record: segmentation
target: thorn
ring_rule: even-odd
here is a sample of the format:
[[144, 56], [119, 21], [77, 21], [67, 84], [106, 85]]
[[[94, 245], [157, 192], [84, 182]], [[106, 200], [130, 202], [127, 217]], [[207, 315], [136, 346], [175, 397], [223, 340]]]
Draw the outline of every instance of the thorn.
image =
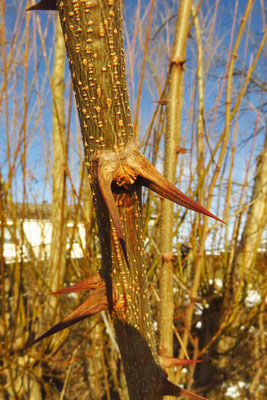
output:
[[98, 272], [87, 279], [80, 282], [69, 287], [64, 288], [54, 292], [50, 293], [52, 295], [62, 294], [69, 293], [78, 292], [97, 289], [100, 285], [105, 285], [104, 281], [101, 280], [100, 275]]
[[172, 60], [170, 63], [170, 70], [174, 65], [177, 66], [183, 70], [184, 70], [184, 67], [185, 63], [189, 60], [187, 59], [181, 60], [177, 59], [176, 60]]
[[57, 11], [58, 9], [56, 4], [56, 0], [42, 0], [40, 1], [34, 5], [27, 9], [26, 10], [26, 11], [43, 10], [55, 10]]
[[71, 313], [61, 321], [55, 325], [50, 329], [31, 343], [25, 346], [25, 349], [42, 340], [77, 323], [91, 316], [96, 314], [101, 311], [108, 310], [108, 303], [106, 294], [106, 290], [105, 286], [95, 290], [93, 294], [92, 294], [79, 306]]
[[97, 180], [100, 191], [114, 225], [127, 265], [129, 266], [125, 241], [118, 211], [112, 191], [111, 185], [114, 181], [118, 186], [123, 186], [125, 190], [129, 190], [130, 186], [136, 182], [147, 187], [162, 196], [178, 204], [187, 208], [201, 213], [224, 223], [223, 221], [211, 213], [199, 204], [186, 195], [164, 178], [139, 150], [135, 142], [131, 142], [127, 146], [124, 151], [112, 155], [108, 152], [100, 154], [95, 160], [98, 163], [97, 168]]
[[124, 256], [128, 267], [129, 265], [127, 254], [126, 246], [123, 233], [119, 215], [118, 211], [111, 189], [111, 184], [113, 180], [113, 171], [109, 173], [105, 168], [104, 172], [98, 163], [98, 169], [97, 173], [98, 177], [98, 184], [102, 195], [109, 212], [111, 218], [113, 222]]
[[185, 148], [177, 146], [176, 151], [177, 154], [185, 154], [191, 151], [190, 150], [190, 149]]
[[183, 193], [160, 174], [153, 165], [153, 164], [149, 162], [143, 154], [138, 150], [137, 146], [133, 142], [132, 151], [133, 155], [129, 159], [128, 165], [129, 165], [137, 171], [139, 176], [142, 180], [141, 184], [147, 187], [163, 197], [172, 201], [177, 204], [205, 215], [213, 218], [223, 223], [225, 222], [220, 219], [199, 204]]
[[200, 363], [204, 361], [200, 360], [192, 360], [175, 358], [164, 356], [159, 356], [159, 360], [162, 367], [163, 368], [168, 368], [180, 365], [189, 365], [195, 363]]
[[163, 100], [157, 100], [153, 101], [153, 103], [157, 103], [161, 105], [167, 105], [167, 100], [165, 99], [161, 99]]
[[177, 396], [184, 396], [189, 397], [194, 399], [205, 400], [209, 400], [206, 398], [201, 396], [194, 393], [188, 391], [178, 386], [177, 386], [166, 379], [167, 380], [163, 382], [162, 390], [162, 394], [164, 395]]

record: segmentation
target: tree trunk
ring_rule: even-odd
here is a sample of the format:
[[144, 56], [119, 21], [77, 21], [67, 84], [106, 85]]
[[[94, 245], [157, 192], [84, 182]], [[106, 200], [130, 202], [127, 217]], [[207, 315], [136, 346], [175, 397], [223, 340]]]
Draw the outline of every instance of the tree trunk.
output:
[[126, 80], [121, 27], [121, 19], [119, 1], [81, 3], [64, 1], [59, 3], [59, 12], [65, 39], [81, 126], [86, 160], [97, 218], [100, 236], [103, 264], [101, 275], [106, 284], [109, 308], [112, 312], [115, 330], [123, 361], [130, 397], [134, 399], [161, 399], [160, 379], [166, 377], [157, 363], [157, 355], [149, 303], [143, 244], [141, 210], [141, 191], [139, 187], [135, 187], [130, 191], [118, 186], [114, 189], [114, 195], [123, 227], [124, 240], [127, 250], [127, 261], [103, 197], [102, 191], [110, 192], [109, 182], [102, 188], [98, 178], [102, 168], [106, 168], [105, 175], [110, 173], [109, 167], [117, 163], [129, 145], [134, 140], [130, 114]]
[[[56, 35], [54, 62], [52, 81], [52, 93], [53, 105], [52, 109], [53, 115], [53, 169], [52, 173], [53, 187], [52, 212], [52, 236], [50, 254], [50, 269], [48, 286], [50, 291], [54, 291], [63, 285], [66, 265], [66, 172], [65, 167], [67, 163], [66, 130], [65, 131], [64, 92], [65, 58], [65, 45], [59, 18], [57, 18]], [[54, 306], [56, 306], [55, 297], [49, 297], [54, 300]], [[52, 309], [54, 308], [51, 302]]]
[[[170, 66], [169, 89], [168, 93], [167, 110], [167, 120], [165, 140], [164, 176], [172, 183], [176, 184], [177, 151], [180, 141], [183, 98], [183, 80], [187, 38], [189, 33], [188, 31], [192, 0], [182, 0], [179, 5]], [[174, 306], [173, 301], [173, 245], [174, 213], [174, 205], [166, 199], [162, 200], [160, 225], [161, 233], [161, 243], [162, 263], [160, 281], [160, 311], [159, 324], [160, 328], [159, 343], [159, 353], [165, 356], [173, 356], [173, 310]]]

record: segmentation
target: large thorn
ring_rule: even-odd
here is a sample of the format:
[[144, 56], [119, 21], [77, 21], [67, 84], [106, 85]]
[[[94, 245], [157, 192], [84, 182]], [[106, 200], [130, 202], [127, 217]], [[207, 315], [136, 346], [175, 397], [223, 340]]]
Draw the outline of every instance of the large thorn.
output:
[[126, 245], [118, 211], [113, 195], [111, 186], [113, 182], [127, 190], [135, 183], [145, 186], [162, 196], [180, 205], [213, 218], [221, 222], [224, 222], [206, 209], [183, 193], [161, 175], [139, 150], [135, 142], [132, 142], [127, 145], [126, 150], [115, 154], [108, 152], [102, 152], [95, 160], [97, 163], [97, 182], [111, 218], [127, 264], [129, 265], [127, 255]]
[[99, 273], [96, 273], [87, 279], [80, 282], [69, 287], [64, 288], [49, 294], [53, 295], [61, 294], [78, 292], [84, 291], [97, 289], [102, 282]]
[[26, 11], [41, 10], [58, 10], [56, 3], [56, 0], [41, 0], [36, 4], [27, 9]]
[[128, 149], [132, 151], [132, 155], [129, 151], [129, 155], [127, 159], [127, 164], [133, 168], [137, 171], [138, 175], [141, 179], [141, 184], [145, 186], [167, 199], [171, 200], [177, 204], [205, 215], [213, 218], [223, 223], [224, 223], [221, 219], [217, 217], [206, 209], [183, 193], [160, 174], [153, 165], [153, 164], [148, 161], [144, 155], [140, 152], [135, 144], [130, 144]]
[[76, 323], [81, 321], [91, 316], [96, 314], [101, 311], [108, 310], [108, 300], [107, 300], [105, 284], [103, 283], [79, 306], [71, 313], [61, 321], [55, 325], [50, 329], [31, 343], [24, 347], [27, 348], [36, 343], [46, 338], [75, 324]]
[[114, 171], [105, 169], [99, 164], [98, 167], [98, 184], [102, 195], [114, 225], [115, 230], [123, 252], [126, 261], [128, 266], [129, 266], [125, 241], [123, 232], [117, 207], [112, 193], [111, 186], [113, 179], [113, 175]]
[[204, 400], [209, 400], [206, 398], [201, 396], [194, 393], [188, 391], [174, 384], [167, 380], [165, 381], [164, 382], [162, 388], [162, 393], [163, 395], [176, 396], [183, 396], [195, 399]]
[[175, 358], [164, 356], [159, 356], [159, 360], [162, 367], [164, 368], [168, 368], [176, 366], [189, 365], [195, 363], [200, 363], [203, 361], [201, 360], [192, 360]]

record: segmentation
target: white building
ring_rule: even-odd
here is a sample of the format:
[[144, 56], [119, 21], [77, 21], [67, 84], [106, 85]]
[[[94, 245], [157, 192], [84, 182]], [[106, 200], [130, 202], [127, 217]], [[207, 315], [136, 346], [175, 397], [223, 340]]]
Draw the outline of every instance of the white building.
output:
[[[10, 210], [5, 210], [4, 243], [3, 249], [5, 262], [10, 263], [16, 260], [21, 260], [21, 256], [26, 262], [33, 256], [40, 260], [49, 259], [52, 233], [51, 214], [51, 207], [48, 203], [36, 204], [25, 204], [24, 218], [22, 218], [22, 204], [18, 203], [13, 205], [16, 210], [12, 215]], [[67, 237], [67, 249], [71, 258], [83, 258], [85, 245], [85, 231], [84, 224], [79, 221], [75, 225], [71, 217], [68, 218], [67, 227], [68, 232]]]

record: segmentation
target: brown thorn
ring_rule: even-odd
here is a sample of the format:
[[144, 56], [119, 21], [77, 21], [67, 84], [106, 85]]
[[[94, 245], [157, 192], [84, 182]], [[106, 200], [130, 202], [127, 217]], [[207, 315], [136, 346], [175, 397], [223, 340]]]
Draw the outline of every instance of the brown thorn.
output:
[[100, 285], [105, 285], [104, 281], [101, 280], [100, 275], [98, 272], [87, 279], [80, 282], [69, 287], [64, 288], [54, 292], [50, 293], [52, 295], [62, 294], [69, 293], [78, 292], [97, 289]]
[[156, 169], [137, 148], [135, 144], [135, 149], [133, 149], [135, 155], [130, 159], [128, 164], [138, 172], [139, 177], [143, 178], [141, 184], [147, 187], [163, 197], [172, 201], [179, 205], [203, 214], [213, 218], [223, 223], [225, 222], [220, 219], [199, 204], [186, 195], [177, 188], [161, 175]]
[[95, 290], [93, 294], [89, 296], [86, 300], [71, 313], [61, 321], [55, 325], [50, 329], [42, 335], [32, 342], [25, 346], [25, 349], [42, 340], [77, 323], [85, 319], [90, 316], [94, 315], [101, 311], [108, 310], [108, 304], [105, 287]]
[[185, 148], [178, 146], [177, 145], [176, 152], [178, 154], [185, 154], [190, 152], [190, 149]]
[[203, 400], [209, 400], [206, 398], [201, 396], [194, 393], [188, 391], [180, 387], [175, 385], [169, 381], [167, 380], [163, 382], [162, 389], [162, 393], [163, 395], [178, 396], [184, 396], [196, 399]]
[[172, 60], [170, 63], [170, 67], [174, 66], [174, 65], [182, 68], [183, 71], [184, 69], [184, 67], [185, 63], [189, 60], [187, 59], [181, 60], [177, 59], [176, 60]]
[[189, 365], [195, 363], [200, 363], [203, 361], [201, 360], [193, 360], [174, 358], [172, 357], [162, 356], [160, 354], [159, 359], [160, 363], [163, 368], [168, 368], [180, 365]]
[[123, 233], [119, 215], [118, 211], [111, 189], [111, 184], [113, 180], [113, 176], [107, 173], [103, 174], [101, 171], [101, 167], [102, 166], [98, 165], [97, 176], [98, 174], [98, 184], [102, 195], [114, 225], [124, 256], [128, 267], [129, 265], [127, 254], [126, 246]]
[[56, 4], [56, 0], [42, 0], [40, 1], [34, 5], [27, 9], [26, 10], [26, 11], [43, 10], [55, 10], [57, 11], [58, 9]]
[[155, 103], [156, 103], [160, 105], [167, 105], [167, 100], [166, 99], [162, 99], [160, 100], [156, 100], [152, 102]]

